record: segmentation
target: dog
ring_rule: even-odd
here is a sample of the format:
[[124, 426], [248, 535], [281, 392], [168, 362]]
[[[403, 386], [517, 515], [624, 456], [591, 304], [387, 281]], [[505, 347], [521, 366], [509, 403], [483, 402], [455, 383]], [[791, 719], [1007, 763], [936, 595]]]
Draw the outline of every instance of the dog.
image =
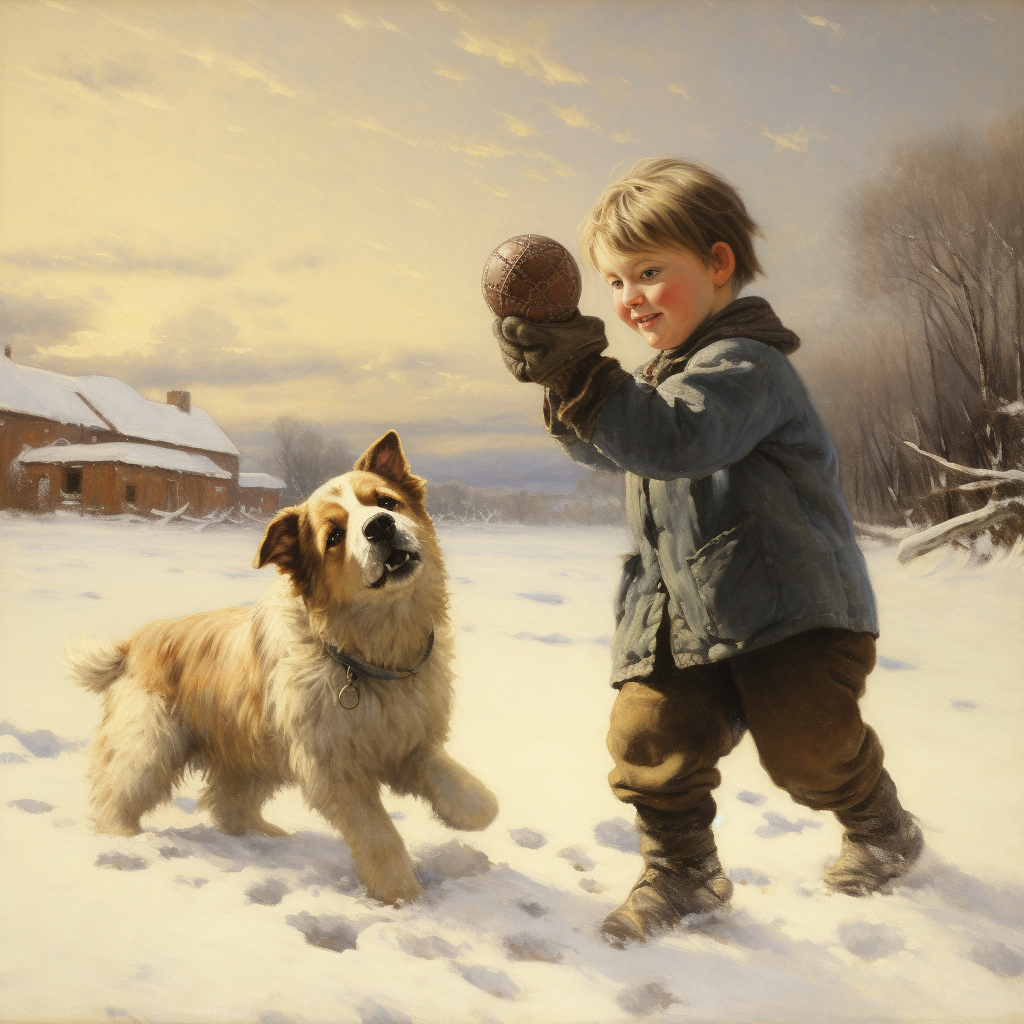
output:
[[253, 566], [275, 565], [281, 575], [252, 607], [221, 610], [150, 623], [122, 642], [82, 641], [67, 654], [75, 681], [104, 696], [104, 705], [88, 772], [96, 827], [107, 834], [137, 835], [141, 816], [168, 799], [188, 768], [202, 772], [207, 784], [198, 805], [209, 812], [218, 829], [235, 836], [251, 829], [273, 837], [287, 834], [263, 818], [262, 806], [280, 786], [298, 785], [307, 803], [337, 829], [349, 847], [368, 895], [385, 904], [405, 903], [423, 894], [411, 859], [380, 797], [381, 786], [424, 799], [443, 823], [458, 830], [482, 830], [492, 822], [499, 808], [492, 792], [445, 752], [452, 701], [453, 636], [448, 614], [447, 576], [431, 520], [425, 509], [425, 482], [411, 472], [397, 433], [391, 430], [367, 449], [351, 471], [322, 484], [303, 504], [282, 509], [268, 525]]

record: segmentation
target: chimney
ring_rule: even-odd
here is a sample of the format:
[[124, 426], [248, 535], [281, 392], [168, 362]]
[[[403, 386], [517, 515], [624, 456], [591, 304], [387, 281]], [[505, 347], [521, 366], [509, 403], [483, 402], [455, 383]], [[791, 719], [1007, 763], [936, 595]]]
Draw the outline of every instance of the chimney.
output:
[[189, 413], [191, 407], [190, 392], [186, 391], [175, 390], [167, 392], [167, 404], [176, 406], [182, 412]]
[[4, 349], [4, 356], [7, 358], [12, 358], [12, 347], [8, 344]]

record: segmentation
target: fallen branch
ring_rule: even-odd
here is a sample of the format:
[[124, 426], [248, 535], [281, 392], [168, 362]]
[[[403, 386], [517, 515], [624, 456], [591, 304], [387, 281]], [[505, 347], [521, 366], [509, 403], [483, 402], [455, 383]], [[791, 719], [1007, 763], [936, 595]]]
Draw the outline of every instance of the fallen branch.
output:
[[981, 509], [956, 517], [920, 532], [902, 541], [897, 550], [897, 559], [904, 564], [913, 559], [960, 537], [978, 533], [995, 525], [1010, 517], [1024, 513], [1024, 501], [1019, 498], [1008, 498], [988, 504]]
[[1015, 482], [1024, 483], [1024, 471], [1015, 469], [1002, 471], [991, 469], [982, 469], [960, 465], [949, 461], [939, 456], [922, 449], [915, 444], [905, 439], [899, 438], [901, 442], [924, 457], [936, 462], [950, 470], [982, 479], [1004, 482]]
[[189, 506], [189, 502], [187, 502], [174, 512], [168, 512], [155, 509], [151, 509], [151, 514], [157, 516], [160, 524], [165, 524], [181, 516]]

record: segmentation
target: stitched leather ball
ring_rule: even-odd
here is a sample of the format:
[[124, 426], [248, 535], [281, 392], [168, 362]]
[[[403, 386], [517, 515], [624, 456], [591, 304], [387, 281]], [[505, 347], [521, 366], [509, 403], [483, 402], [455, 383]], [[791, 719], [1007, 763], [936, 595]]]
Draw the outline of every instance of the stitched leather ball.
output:
[[485, 261], [481, 282], [484, 298], [492, 312], [499, 317], [516, 316], [540, 323], [568, 320], [577, 308], [581, 293], [581, 278], [579, 268], [569, 251], [555, 240], [538, 234], [524, 234], [512, 237], [499, 245]]

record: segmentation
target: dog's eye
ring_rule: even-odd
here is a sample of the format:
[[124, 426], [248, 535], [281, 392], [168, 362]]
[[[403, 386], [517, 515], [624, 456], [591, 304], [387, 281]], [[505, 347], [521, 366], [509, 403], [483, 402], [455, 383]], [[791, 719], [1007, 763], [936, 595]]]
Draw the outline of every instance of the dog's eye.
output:
[[328, 549], [341, 543], [345, 536], [345, 531], [338, 527], [334, 527], [330, 532], [327, 538], [326, 547]]
[[397, 506], [398, 502], [393, 498], [382, 495], [377, 498], [377, 506], [389, 511], [394, 510]]

